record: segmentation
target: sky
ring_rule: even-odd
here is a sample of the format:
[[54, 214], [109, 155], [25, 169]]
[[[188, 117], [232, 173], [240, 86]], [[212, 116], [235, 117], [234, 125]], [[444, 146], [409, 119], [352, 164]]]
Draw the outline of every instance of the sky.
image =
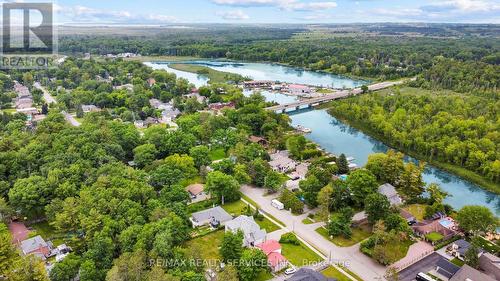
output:
[[[57, 23], [70, 24], [148, 24], [152, 25], [178, 23], [349, 23], [374, 22], [418, 22], [473, 23], [500, 23], [500, 0], [356, 0], [179, 0], [137, 0], [133, 1], [119, 0], [58, 0], [54, 2], [57, 13]], [[32, 2], [27, 0], [23, 2]]]

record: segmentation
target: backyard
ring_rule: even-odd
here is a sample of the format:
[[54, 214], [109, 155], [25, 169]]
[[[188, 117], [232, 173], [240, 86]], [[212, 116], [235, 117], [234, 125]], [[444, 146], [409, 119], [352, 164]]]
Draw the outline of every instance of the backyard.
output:
[[194, 252], [197, 252], [201, 258], [207, 261], [220, 260], [219, 248], [224, 236], [224, 230], [219, 230], [206, 235], [195, 238], [186, 242], [186, 248]]
[[352, 232], [352, 235], [349, 239], [342, 236], [338, 236], [331, 238], [330, 237], [326, 228], [322, 227], [317, 228], [316, 231], [317, 232], [330, 241], [336, 245], [342, 247], [347, 247], [352, 246], [364, 240], [369, 237], [370, 237], [371, 233], [368, 226], [363, 226], [361, 227], [353, 227], [351, 228]]
[[405, 210], [412, 214], [416, 219], [417, 221], [421, 221], [424, 220], [426, 205], [420, 204], [411, 204], [406, 207]]

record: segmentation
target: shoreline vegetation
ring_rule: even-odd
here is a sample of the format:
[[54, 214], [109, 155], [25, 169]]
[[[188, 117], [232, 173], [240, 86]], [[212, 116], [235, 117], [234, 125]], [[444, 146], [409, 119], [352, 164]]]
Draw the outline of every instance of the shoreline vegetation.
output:
[[498, 195], [500, 194], [500, 186], [497, 184], [486, 179], [477, 173], [455, 165], [438, 161], [426, 159], [427, 158], [413, 151], [409, 151], [395, 145], [388, 139], [373, 130], [364, 123], [349, 119], [334, 113], [327, 109], [332, 108], [333, 103], [328, 103], [316, 108], [319, 109], [326, 109], [329, 114], [350, 126], [361, 131], [366, 134], [382, 142], [391, 148], [401, 152], [420, 161], [424, 161], [429, 164], [453, 174], [457, 175], [464, 179], [476, 184], [486, 190]]
[[215, 70], [209, 67], [195, 64], [189, 64], [176, 63], [172, 64], [169, 64], [169, 67], [176, 70], [188, 72], [203, 75], [209, 78], [209, 83], [222, 83], [226, 82], [231, 81], [237, 82], [246, 80], [246, 78], [241, 75], [232, 73]]

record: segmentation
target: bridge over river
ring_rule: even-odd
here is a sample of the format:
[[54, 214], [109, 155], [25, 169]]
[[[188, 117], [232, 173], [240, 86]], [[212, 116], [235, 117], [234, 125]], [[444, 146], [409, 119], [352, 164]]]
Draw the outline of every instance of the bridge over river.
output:
[[[288, 112], [314, 106], [334, 100], [364, 93], [361, 88], [354, 88], [356, 89], [336, 91], [334, 93], [325, 95], [324, 96], [307, 99], [302, 100], [286, 104], [282, 104], [269, 107], [265, 109], [280, 112]], [[397, 85], [402, 84], [408, 80], [400, 80], [398, 81], [384, 82], [373, 84], [368, 86], [369, 91], [375, 91], [383, 89]]]

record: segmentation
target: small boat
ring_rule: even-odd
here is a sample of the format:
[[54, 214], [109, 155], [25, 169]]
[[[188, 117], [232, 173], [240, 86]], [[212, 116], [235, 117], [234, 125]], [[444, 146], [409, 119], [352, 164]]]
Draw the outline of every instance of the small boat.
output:
[[301, 132], [306, 133], [310, 133], [313, 131], [309, 128], [307, 128], [301, 125], [297, 125], [296, 127], [295, 125], [295, 129]]

